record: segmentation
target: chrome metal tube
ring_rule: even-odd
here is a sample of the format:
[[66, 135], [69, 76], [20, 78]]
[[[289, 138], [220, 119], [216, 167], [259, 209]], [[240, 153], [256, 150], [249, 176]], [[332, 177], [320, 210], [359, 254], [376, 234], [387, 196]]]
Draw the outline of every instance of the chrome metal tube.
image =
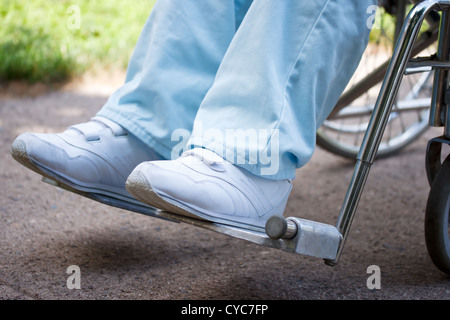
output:
[[356, 210], [359, 201], [372, 164], [374, 160], [383, 136], [393, 105], [394, 99], [396, 95], [409, 59], [411, 55], [411, 51], [416, 40], [421, 26], [428, 13], [435, 9], [443, 9], [439, 6], [450, 6], [450, 1], [429, 0], [421, 2], [414, 6], [408, 15], [399, 36], [399, 38], [387, 71], [366, 132], [358, 156], [352, 179], [342, 205], [338, 221], [336, 227], [342, 235], [342, 240], [339, 247], [336, 259], [332, 261], [325, 260], [325, 263], [332, 265], [336, 264], [341, 253], [349, 232]]
[[[448, 77], [449, 71], [445, 69], [435, 69], [434, 80], [432, 95], [432, 101], [430, 111], [430, 119], [429, 123], [431, 126], [440, 127], [445, 124], [446, 109], [445, 96], [448, 85]], [[449, 43], [450, 39], [449, 35], [450, 31], [450, 22], [448, 10], [442, 12], [438, 44], [438, 50], [436, 54], [436, 61], [443, 62], [449, 60], [450, 45]]]

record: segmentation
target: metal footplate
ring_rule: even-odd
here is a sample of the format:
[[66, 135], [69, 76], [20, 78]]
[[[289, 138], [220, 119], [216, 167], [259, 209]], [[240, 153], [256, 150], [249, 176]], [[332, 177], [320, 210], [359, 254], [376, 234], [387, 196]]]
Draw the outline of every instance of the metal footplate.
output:
[[[135, 203], [100, 194], [84, 192], [76, 192], [76, 193], [91, 199], [110, 206], [173, 222], [180, 222], [184, 223], [257, 244], [293, 253], [301, 254], [328, 260], [335, 260], [337, 256], [339, 246], [342, 238], [336, 227], [329, 225], [298, 218], [294, 217], [286, 218], [278, 216], [270, 218], [267, 222], [265, 229], [247, 229], [183, 216], [160, 210], [143, 204]], [[48, 178], [42, 178], [43, 181], [52, 185], [74, 192], [74, 190], [60, 183]]]
[[289, 252], [330, 260], [336, 260], [339, 247], [342, 237], [336, 227], [322, 223], [307, 220], [295, 217], [290, 217], [286, 219], [278, 216], [274, 216], [267, 221], [265, 231], [247, 229], [190, 218], [167, 212], [160, 212], [160, 215], [169, 219], [190, 224], [202, 228], [261, 245]]
[[174, 221], [182, 222], [222, 234], [247, 241], [264, 246], [282, 250], [288, 252], [320, 258], [331, 261], [336, 260], [341, 242], [342, 237], [335, 226], [294, 217], [285, 218], [277, 216], [270, 218], [267, 222], [265, 231], [261, 231], [236, 227], [178, 215], [168, 212], [160, 211], [158, 215]]

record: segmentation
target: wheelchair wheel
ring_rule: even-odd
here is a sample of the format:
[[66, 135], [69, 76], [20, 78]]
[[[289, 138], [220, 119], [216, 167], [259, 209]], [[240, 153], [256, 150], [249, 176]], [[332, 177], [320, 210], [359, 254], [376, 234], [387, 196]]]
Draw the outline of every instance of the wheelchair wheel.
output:
[[[317, 132], [317, 144], [324, 149], [341, 156], [349, 158], [356, 158], [363, 139], [377, 98], [394, 48], [396, 36], [402, 25], [395, 22], [403, 22], [405, 13], [401, 14], [397, 9], [395, 16], [385, 12], [376, 16], [381, 18], [378, 26], [372, 29], [370, 42], [354, 75], [333, 111]], [[426, 72], [404, 76], [387, 126], [377, 154], [378, 157], [388, 156], [398, 151], [417, 139], [428, 128], [429, 112], [433, 79], [433, 72]], [[431, 24], [424, 24], [424, 30], [413, 54], [415, 56], [424, 55], [428, 56], [435, 52], [435, 42], [438, 33], [432, 32]]]
[[425, 220], [425, 236], [427, 249], [431, 259], [438, 269], [450, 275], [450, 231], [449, 222], [450, 200], [450, 156], [446, 157], [433, 181], [427, 202]]

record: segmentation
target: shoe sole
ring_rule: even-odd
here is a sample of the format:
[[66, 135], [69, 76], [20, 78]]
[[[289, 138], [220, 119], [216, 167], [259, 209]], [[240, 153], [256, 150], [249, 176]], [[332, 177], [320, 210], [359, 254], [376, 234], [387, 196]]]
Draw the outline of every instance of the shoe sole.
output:
[[167, 212], [199, 220], [228, 225], [240, 228], [248, 229], [260, 232], [265, 230], [263, 227], [227, 219], [213, 217], [209, 215], [198, 212], [184, 206], [178, 203], [173, 203], [174, 199], [165, 199], [156, 192], [154, 190], [150, 182], [142, 172], [134, 170], [129, 176], [126, 183], [126, 187], [129, 193], [132, 194], [135, 198], [144, 203]]

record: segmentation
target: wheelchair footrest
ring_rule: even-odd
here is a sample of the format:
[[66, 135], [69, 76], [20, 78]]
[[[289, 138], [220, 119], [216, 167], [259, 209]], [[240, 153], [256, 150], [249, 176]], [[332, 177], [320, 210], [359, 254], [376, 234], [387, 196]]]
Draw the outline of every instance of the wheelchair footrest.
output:
[[169, 219], [190, 224], [198, 227], [230, 236], [236, 238], [252, 242], [260, 245], [294, 253], [330, 260], [336, 259], [342, 237], [336, 227], [326, 224], [290, 216], [289, 221], [296, 224], [297, 232], [291, 239], [272, 239], [262, 230], [257, 230], [247, 229], [195, 219], [178, 215], [168, 212], [159, 212], [160, 215]]
[[333, 226], [321, 223], [293, 217], [288, 218], [290, 225], [294, 227], [295, 232], [291, 232], [289, 239], [274, 239], [268, 236], [264, 229], [248, 229], [187, 217], [164, 211], [142, 204], [128, 201], [101, 194], [77, 191], [51, 179], [43, 177], [43, 181], [50, 184], [76, 193], [107, 205], [118, 208], [173, 222], [181, 222], [229, 236], [251, 242], [256, 244], [289, 252], [321, 258], [328, 260], [335, 260], [342, 237], [338, 230]]

